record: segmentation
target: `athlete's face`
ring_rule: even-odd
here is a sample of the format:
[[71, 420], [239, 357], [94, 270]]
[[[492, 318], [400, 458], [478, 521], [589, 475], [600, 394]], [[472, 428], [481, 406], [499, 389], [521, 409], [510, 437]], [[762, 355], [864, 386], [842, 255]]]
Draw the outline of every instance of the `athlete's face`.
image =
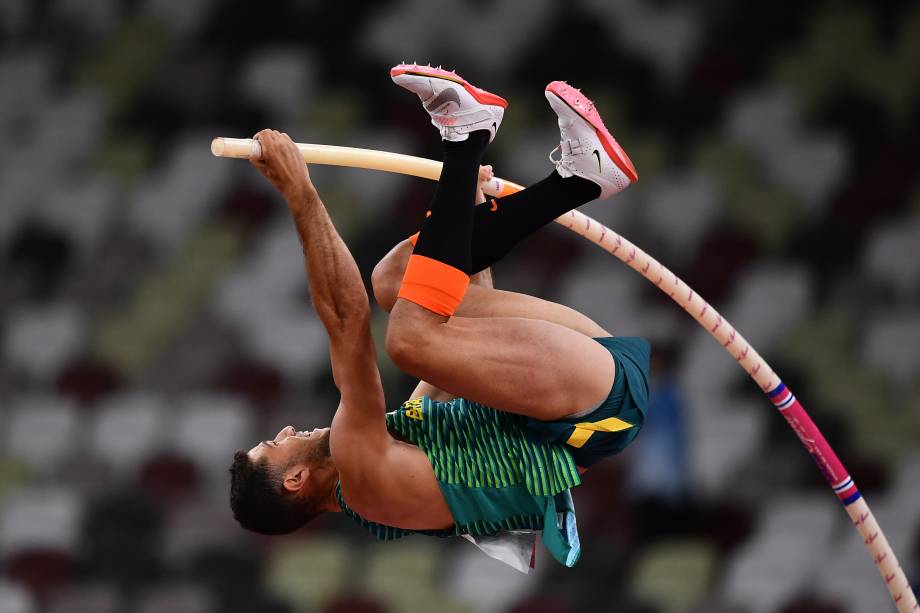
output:
[[247, 453], [254, 462], [265, 459], [271, 467], [281, 471], [287, 471], [294, 467], [301, 466], [311, 467], [320, 464], [327, 464], [330, 458], [329, 443], [330, 428], [318, 428], [311, 431], [298, 431], [292, 426], [286, 426], [273, 439], [260, 442]]

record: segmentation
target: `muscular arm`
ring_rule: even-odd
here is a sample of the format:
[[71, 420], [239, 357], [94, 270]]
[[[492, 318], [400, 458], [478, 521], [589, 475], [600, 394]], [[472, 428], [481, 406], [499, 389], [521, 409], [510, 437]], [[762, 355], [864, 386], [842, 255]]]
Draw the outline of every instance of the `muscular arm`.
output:
[[257, 135], [261, 145], [263, 158], [250, 160], [282, 193], [288, 205], [302, 245], [313, 305], [328, 334], [334, 380], [343, 398], [336, 415], [337, 434], [352, 428], [359, 430], [370, 438], [386, 436], [384, 416], [385, 404], [380, 376], [376, 364], [375, 350], [370, 333], [370, 309], [367, 295], [356, 263], [334, 226], [310, 179], [302, 158], [290, 138], [275, 131], [264, 130]]
[[341, 401], [333, 421], [330, 448], [339, 476], [343, 494], [351, 507], [368, 519], [410, 529], [447, 528], [454, 523], [426, 455], [419, 448], [398, 442], [389, 436], [384, 419], [385, 402], [370, 330], [370, 310], [368, 298], [356, 263], [332, 223], [313, 185], [297, 148], [286, 134], [265, 130], [257, 135], [262, 147], [262, 158], [250, 160], [283, 194], [293, 217], [303, 249], [314, 307], [328, 333], [334, 380], [341, 393]]

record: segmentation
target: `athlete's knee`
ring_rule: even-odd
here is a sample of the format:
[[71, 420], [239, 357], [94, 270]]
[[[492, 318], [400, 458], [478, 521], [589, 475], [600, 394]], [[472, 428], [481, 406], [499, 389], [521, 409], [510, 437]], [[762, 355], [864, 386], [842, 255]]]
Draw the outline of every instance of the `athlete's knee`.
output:
[[386, 311], [390, 312], [394, 306], [401, 281], [401, 278], [394, 269], [393, 265], [385, 256], [375, 267], [371, 276], [371, 282], [374, 295], [379, 306]]
[[399, 243], [378, 262], [373, 271], [371, 277], [372, 287], [376, 301], [385, 311], [390, 312], [395, 304], [407, 263], [412, 251], [412, 244], [408, 239]]
[[411, 371], [416, 365], [423, 363], [427, 360], [428, 348], [437, 342], [435, 338], [439, 331], [439, 321], [429, 316], [429, 312], [414, 304], [404, 300], [397, 301], [391, 312], [387, 328], [386, 343], [386, 350], [391, 359], [402, 369]]

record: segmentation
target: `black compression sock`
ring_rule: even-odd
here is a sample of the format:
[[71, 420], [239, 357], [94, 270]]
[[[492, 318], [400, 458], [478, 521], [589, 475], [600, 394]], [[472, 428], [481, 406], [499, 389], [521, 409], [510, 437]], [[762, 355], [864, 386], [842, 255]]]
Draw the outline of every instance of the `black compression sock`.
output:
[[413, 253], [437, 260], [469, 274], [472, 267], [471, 246], [474, 211], [473, 203], [476, 193], [480, 163], [489, 140], [489, 131], [480, 130], [469, 134], [467, 140], [459, 142], [444, 141], [444, 159], [442, 171], [430, 209], [431, 215], [425, 220]]
[[597, 184], [577, 176], [563, 178], [554, 170], [548, 177], [526, 189], [506, 197], [488, 199], [485, 204], [475, 207], [473, 230], [472, 272], [476, 273], [492, 265], [506, 254], [521, 240], [561, 215], [600, 196], [601, 189]]

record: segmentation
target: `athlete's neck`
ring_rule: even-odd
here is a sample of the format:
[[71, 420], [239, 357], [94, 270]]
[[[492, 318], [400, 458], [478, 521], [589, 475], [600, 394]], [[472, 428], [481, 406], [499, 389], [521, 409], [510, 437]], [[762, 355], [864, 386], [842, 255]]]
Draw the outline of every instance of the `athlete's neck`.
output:
[[342, 512], [336, 496], [336, 492], [339, 482], [339, 474], [336, 469], [334, 476], [329, 481], [328, 490], [321, 499], [321, 510], [327, 512]]

